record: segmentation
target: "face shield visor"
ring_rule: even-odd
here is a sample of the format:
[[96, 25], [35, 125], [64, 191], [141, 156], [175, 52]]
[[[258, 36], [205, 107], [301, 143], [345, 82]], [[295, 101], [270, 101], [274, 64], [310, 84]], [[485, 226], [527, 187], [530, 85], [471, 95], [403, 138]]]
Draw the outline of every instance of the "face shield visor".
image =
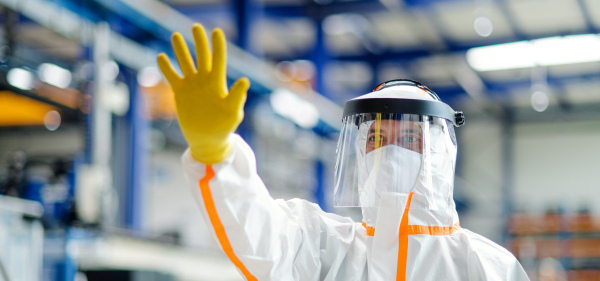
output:
[[421, 84], [408, 80], [394, 80], [378, 86], [372, 93], [350, 100], [345, 104], [343, 122], [337, 149], [337, 158], [334, 182], [334, 207], [377, 207], [382, 197], [412, 192], [435, 196], [451, 196], [454, 176], [454, 164], [456, 156], [456, 142], [453, 126], [461, 125], [465, 122], [461, 112], [455, 112], [447, 105], [440, 101], [436, 94]]

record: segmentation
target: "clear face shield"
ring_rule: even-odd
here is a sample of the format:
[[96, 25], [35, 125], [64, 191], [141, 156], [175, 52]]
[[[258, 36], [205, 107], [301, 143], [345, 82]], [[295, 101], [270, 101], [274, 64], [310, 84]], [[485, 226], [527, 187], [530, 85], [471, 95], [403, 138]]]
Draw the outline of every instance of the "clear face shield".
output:
[[[456, 141], [452, 122], [440, 117], [415, 113], [404, 113], [372, 112], [373, 108], [397, 108], [394, 102], [405, 102], [401, 99], [396, 99], [390, 103], [383, 99], [375, 100], [376, 104], [364, 105], [368, 99], [351, 100], [360, 106], [348, 109], [346, 105], [342, 128], [338, 144], [335, 176], [334, 207], [378, 207], [382, 197], [413, 192], [419, 193], [451, 193], [454, 176], [454, 167], [456, 155]], [[372, 111], [368, 113], [354, 112], [356, 111]], [[417, 103], [422, 101], [411, 100]]]

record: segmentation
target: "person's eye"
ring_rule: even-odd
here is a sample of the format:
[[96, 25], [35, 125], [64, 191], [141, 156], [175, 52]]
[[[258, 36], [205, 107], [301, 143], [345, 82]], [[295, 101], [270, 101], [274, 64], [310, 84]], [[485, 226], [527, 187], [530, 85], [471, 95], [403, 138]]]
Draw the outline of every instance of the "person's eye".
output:
[[377, 136], [373, 135], [368, 138], [369, 142], [380, 142], [384, 139], [383, 138], [382, 136]]
[[420, 138], [416, 136], [404, 136], [402, 139], [402, 143], [416, 143], [420, 142]]

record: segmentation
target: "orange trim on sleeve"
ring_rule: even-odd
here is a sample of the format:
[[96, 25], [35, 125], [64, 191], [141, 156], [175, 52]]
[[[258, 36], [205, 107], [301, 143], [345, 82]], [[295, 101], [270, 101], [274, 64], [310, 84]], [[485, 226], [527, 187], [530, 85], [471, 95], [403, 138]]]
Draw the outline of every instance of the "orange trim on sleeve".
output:
[[414, 225], [409, 225], [407, 231], [409, 236], [410, 235], [420, 235], [418, 234], [425, 235], [450, 235], [457, 231], [461, 229], [461, 228], [458, 222], [453, 226], [449, 227], [436, 226]]
[[413, 192], [410, 192], [407, 201], [406, 205], [401, 221], [399, 231], [399, 242], [398, 259], [397, 272], [396, 281], [406, 281], [407, 252], [408, 246], [408, 216], [411, 202], [413, 194]]
[[[448, 227], [437, 226], [417, 225], [407, 225], [407, 235], [430, 235], [434, 236], [436, 235], [440, 236], [447, 235], [451, 235], [457, 231], [461, 229], [459, 222], [457, 222], [454, 226]], [[365, 222], [362, 222], [362, 225], [366, 228], [367, 236], [374, 236], [375, 231], [375, 227], [367, 226]]]
[[218, 215], [210, 189], [209, 182], [215, 175], [211, 165], [206, 165], [206, 174], [199, 182], [201, 194], [211, 223], [216, 233], [219, 242], [227, 256], [242, 273], [247, 280], [257, 281], [257, 278], [253, 276], [235, 254], [227, 236], [223, 225]]
[[375, 228], [370, 226], [367, 226], [365, 222], [362, 222], [362, 224], [365, 228], [366, 230], [366, 234], [369, 236], [374, 236]]

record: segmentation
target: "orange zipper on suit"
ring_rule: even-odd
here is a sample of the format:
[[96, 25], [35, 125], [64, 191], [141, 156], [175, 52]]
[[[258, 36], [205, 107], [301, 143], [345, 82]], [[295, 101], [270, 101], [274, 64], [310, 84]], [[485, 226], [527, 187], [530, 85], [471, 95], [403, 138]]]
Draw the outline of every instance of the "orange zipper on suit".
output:
[[[450, 235], [461, 229], [461, 228], [458, 222], [454, 225], [449, 227], [437, 226], [415, 225], [408, 225], [408, 218], [413, 192], [409, 193], [405, 209], [402, 216], [399, 231], [399, 240], [398, 259], [396, 281], [406, 281], [407, 252], [408, 248], [408, 235]], [[368, 226], [363, 222], [362, 224], [365, 228], [368, 236], [374, 236], [375, 231], [375, 227]]]

